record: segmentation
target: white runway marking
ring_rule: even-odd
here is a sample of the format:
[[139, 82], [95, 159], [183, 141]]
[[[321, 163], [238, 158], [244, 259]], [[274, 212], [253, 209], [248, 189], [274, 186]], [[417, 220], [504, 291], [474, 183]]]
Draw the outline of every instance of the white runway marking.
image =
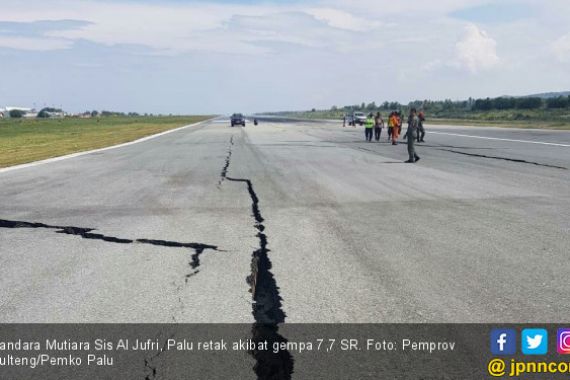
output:
[[426, 133], [429, 134], [429, 133], [436, 134], [455, 136], [471, 138], [476, 138], [480, 139], [493, 140], [522, 143], [537, 144], [555, 146], [566, 147], [570, 147], [570, 144], [564, 144], [544, 142], [524, 140], [509, 139], [490, 137], [479, 136], [459, 134], [442, 132], [436, 132], [427, 130]]

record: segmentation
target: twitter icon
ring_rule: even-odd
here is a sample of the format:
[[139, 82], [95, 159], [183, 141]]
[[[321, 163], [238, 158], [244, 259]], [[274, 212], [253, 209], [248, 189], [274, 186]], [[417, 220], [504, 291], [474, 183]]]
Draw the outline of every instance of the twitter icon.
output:
[[548, 348], [548, 334], [547, 330], [543, 329], [523, 329], [522, 334], [521, 340], [522, 348], [522, 353], [526, 355], [543, 355], [547, 354]]

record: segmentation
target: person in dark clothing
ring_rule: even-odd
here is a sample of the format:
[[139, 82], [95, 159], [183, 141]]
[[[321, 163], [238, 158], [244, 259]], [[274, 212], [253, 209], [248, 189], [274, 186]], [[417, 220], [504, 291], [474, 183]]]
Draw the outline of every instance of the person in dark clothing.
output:
[[415, 150], [415, 146], [414, 144], [417, 131], [419, 123], [419, 118], [418, 118], [416, 109], [412, 108], [410, 115], [408, 119], [408, 127], [405, 136], [407, 140], [407, 146], [408, 150], [409, 158], [405, 163], [414, 163], [420, 160], [420, 157], [416, 154]]
[[374, 122], [373, 117], [373, 113], [369, 114], [365, 122], [365, 135], [366, 141], [371, 142], [373, 134]]
[[425, 142], [424, 140], [425, 134], [425, 130], [423, 124], [425, 120], [425, 115], [423, 111], [420, 111], [418, 115], [419, 122], [418, 126], [417, 135], [417, 141], [420, 142]]
[[381, 116], [379, 112], [377, 112], [374, 122], [375, 122], [374, 126], [375, 140], [378, 141], [380, 140], [382, 129], [384, 126], [384, 121]]
[[391, 112], [388, 117], [388, 129], [387, 134], [388, 132], [388, 141], [390, 141], [392, 137], [393, 127], [392, 123], [393, 117], [394, 112]]

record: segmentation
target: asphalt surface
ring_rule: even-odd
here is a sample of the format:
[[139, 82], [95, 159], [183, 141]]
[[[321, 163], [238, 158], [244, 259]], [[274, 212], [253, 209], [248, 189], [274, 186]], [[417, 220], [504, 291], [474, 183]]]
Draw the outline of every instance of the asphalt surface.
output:
[[0, 173], [0, 322], [250, 322], [268, 319], [279, 322], [567, 322], [570, 302], [570, 233], [570, 132], [536, 130], [427, 126], [426, 142], [416, 147], [422, 161], [406, 165], [406, 144], [393, 146], [385, 141], [365, 143], [362, 128], [343, 127], [338, 123], [274, 120], [262, 120], [260, 125], [230, 128], [224, 119], [177, 131], [145, 142], [52, 163]]

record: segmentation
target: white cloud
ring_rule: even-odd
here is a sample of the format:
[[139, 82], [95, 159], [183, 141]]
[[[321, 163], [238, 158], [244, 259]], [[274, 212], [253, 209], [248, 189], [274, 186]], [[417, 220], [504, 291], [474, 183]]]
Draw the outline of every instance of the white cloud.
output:
[[45, 51], [67, 49], [73, 46], [73, 41], [63, 39], [45, 38], [41, 38], [10, 36], [0, 36], [0, 47], [20, 50], [35, 51]]
[[570, 62], [570, 32], [554, 41], [551, 45], [552, 53], [562, 62]]
[[465, 27], [465, 33], [462, 39], [456, 45], [456, 55], [458, 62], [461, 66], [466, 68], [473, 73], [493, 68], [499, 64], [500, 60], [497, 54], [496, 47], [496, 41], [492, 38], [484, 31], [480, 30], [476, 25], [471, 24]]
[[297, 3], [281, 5], [265, 3], [253, 5], [227, 4], [198, 2], [162, 4], [158, 3], [110, 2], [59, 0], [58, 10], [54, 10], [53, 4], [39, 2], [30, 7], [20, 7], [15, 4], [5, 7], [0, 19], [23, 22], [42, 20], [47, 18], [85, 20], [92, 23], [81, 28], [47, 32], [46, 36], [60, 39], [85, 40], [106, 45], [130, 44], [146, 46], [166, 54], [174, 54], [192, 51], [206, 51], [222, 53], [230, 51], [238, 51], [245, 54], [258, 54], [268, 50], [260, 47], [259, 42], [285, 43], [337, 51], [351, 51], [361, 46], [375, 46], [380, 42], [371, 44], [370, 39], [357, 37], [350, 33], [368, 33], [382, 25], [381, 21], [359, 17], [347, 11], [324, 5], [319, 7]]
[[313, 16], [318, 20], [326, 22], [329, 25], [336, 28], [359, 32], [366, 31], [379, 27], [381, 24], [379, 21], [371, 20], [355, 16], [347, 12], [332, 8], [312, 8], [305, 11], [309, 14]]

